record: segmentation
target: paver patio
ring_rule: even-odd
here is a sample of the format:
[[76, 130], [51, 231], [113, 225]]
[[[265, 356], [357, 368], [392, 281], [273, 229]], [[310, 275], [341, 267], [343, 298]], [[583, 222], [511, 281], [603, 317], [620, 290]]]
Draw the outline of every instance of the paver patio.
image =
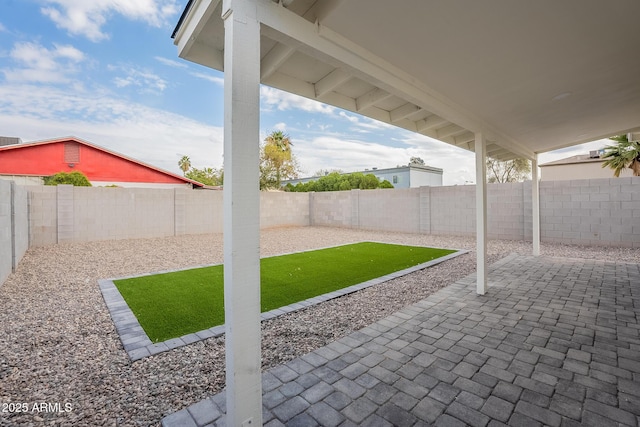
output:
[[[266, 425], [336, 426], [341, 425], [455, 425], [490, 426], [508, 425], [595, 426], [640, 426], [640, 264], [512, 255], [492, 265], [489, 271], [489, 294], [482, 296], [475, 294], [475, 275], [469, 276], [419, 302], [346, 337], [263, 374], [263, 420]], [[223, 392], [162, 419], [163, 426], [191, 426], [224, 425], [225, 397]]]

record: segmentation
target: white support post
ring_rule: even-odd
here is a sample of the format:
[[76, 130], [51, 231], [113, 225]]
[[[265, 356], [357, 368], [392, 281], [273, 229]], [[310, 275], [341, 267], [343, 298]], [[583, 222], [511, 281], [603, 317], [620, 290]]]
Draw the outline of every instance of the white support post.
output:
[[539, 188], [538, 165], [537, 153], [531, 161], [532, 179], [532, 236], [533, 256], [540, 256], [540, 231]]
[[224, 280], [226, 369], [227, 426], [262, 426], [260, 295], [259, 131], [260, 27], [256, 14], [256, 3], [245, 0], [224, 0], [222, 12], [225, 30], [224, 73], [224, 191], [223, 195], [224, 217]]
[[486, 142], [484, 136], [480, 133], [475, 133], [476, 178], [476, 225], [477, 247], [477, 294], [484, 295], [487, 290], [487, 271], [486, 267], [487, 239], [487, 203], [486, 180]]

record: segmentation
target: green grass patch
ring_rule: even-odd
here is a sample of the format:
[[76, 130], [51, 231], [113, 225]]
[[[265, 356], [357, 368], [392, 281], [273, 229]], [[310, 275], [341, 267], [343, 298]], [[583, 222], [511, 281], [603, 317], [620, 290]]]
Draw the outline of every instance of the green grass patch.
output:
[[[264, 312], [360, 283], [442, 257], [456, 251], [452, 250], [367, 242], [261, 259], [261, 310]], [[115, 284], [147, 334], [154, 343], [224, 324], [223, 265], [212, 266], [126, 279], [114, 280]]]

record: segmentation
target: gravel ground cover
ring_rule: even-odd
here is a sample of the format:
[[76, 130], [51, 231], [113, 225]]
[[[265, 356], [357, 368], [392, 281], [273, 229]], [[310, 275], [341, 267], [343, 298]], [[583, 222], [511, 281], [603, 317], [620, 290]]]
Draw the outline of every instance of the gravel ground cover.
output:
[[[122, 347], [97, 285], [97, 280], [222, 262], [222, 235], [198, 235], [149, 239], [109, 241], [30, 248], [17, 270], [0, 288], [0, 426], [27, 425], [133, 426], [158, 425], [162, 417], [216, 393], [224, 387], [224, 338], [209, 339], [131, 363]], [[469, 249], [470, 253], [438, 265], [368, 289], [263, 323], [263, 368], [268, 369], [329, 343], [388, 315], [475, 271], [475, 238], [438, 236], [313, 227], [269, 229], [262, 232], [261, 255], [268, 256], [367, 240], [458, 249]], [[542, 244], [542, 255], [640, 263], [640, 251], [635, 249]], [[491, 240], [488, 245], [489, 263], [512, 253], [531, 254], [530, 242]]]

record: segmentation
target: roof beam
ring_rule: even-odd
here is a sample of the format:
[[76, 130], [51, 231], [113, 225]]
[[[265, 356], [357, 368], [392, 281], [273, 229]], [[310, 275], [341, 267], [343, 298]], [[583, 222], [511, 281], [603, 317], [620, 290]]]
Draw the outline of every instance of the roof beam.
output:
[[438, 137], [441, 138], [445, 138], [449, 136], [454, 136], [462, 133], [467, 132], [467, 130], [453, 123], [437, 130]]
[[445, 119], [436, 115], [432, 115], [424, 119], [416, 121], [416, 127], [420, 133], [426, 132], [450, 122]]
[[490, 150], [488, 147], [487, 152], [487, 156], [490, 157], [495, 158], [499, 158], [499, 157], [510, 153], [510, 151], [503, 148], [499, 146], [493, 145], [492, 144]]
[[317, 98], [321, 97], [332, 91], [351, 78], [351, 75], [345, 71], [339, 68], [337, 68], [314, 84], [315, 92]]
[[297, 94], [311, 99], [315, 99], [315, 92], [313, 84], [297, 79], [276, 71], [262, 83], [288, 92]]
[[411, 103], [407, 103], [391, 111], [390, 112], [391, 123], [396, 122], [409, 116], [410, 115], [415, 113], [421, 110], [421, 108]]
[[367, 115], [369, 117], [386, 123], [390, 123], [390, 116], [389, 112], [380, 108], [373, 106], [372, 106], [368, 108]]
[[372, 90], [356, 98], [356, 111], [359, 112], [368, 108], [372, 106], [377, 103], [387, 99], [393, 95], [377, 87]]
[[316, 22], [312, 23], [269, 0], [258, 0], [256, 3], [259, 20], [263, 23], [262, 34], [274, 40], [290, 44], [295, 42], [298, 50], [335, 67], [344, 69], [354, 76], [418, 106], [434, 113], [473, 132], [481, 132], [492, 140], [500, 139], [504, 147], [511, 147], [530, 158], [534, 155], [532, 151], [496, 129], [466, 109], [416, 79], [405, 71], [356, 44], [351, 40]]
[[[317, 100], [315, 96], [315, 88], [313, 84], [292, 77], [279, 72], [275, 72], [266, 80], [263, 83], [269, 86], [275, 87], [291, 93], [295, 93], [307, 98]], [[328, 92], [324, 97], [322, 101], [349, 111], [354, 111], [356, 106], [353, 98], [334, 92]], [[384, 119], [376, 118], [379, 120], [385, 121]], [[386, 118], [388, 122], [388, 113]]]
[[278, 43], [265, 55], [261, 61], [261, 80], [265, 80], [278, 70], [287, 59], [295, 52], [294, 48]]
[[457, 136], [453, 139], [455, 140], [455, 145], [460, 146], [466, 144], [468, 145], [470, 142], [475, 140], [475, 136], [474, 133], [468, 131], [463, 134]]

